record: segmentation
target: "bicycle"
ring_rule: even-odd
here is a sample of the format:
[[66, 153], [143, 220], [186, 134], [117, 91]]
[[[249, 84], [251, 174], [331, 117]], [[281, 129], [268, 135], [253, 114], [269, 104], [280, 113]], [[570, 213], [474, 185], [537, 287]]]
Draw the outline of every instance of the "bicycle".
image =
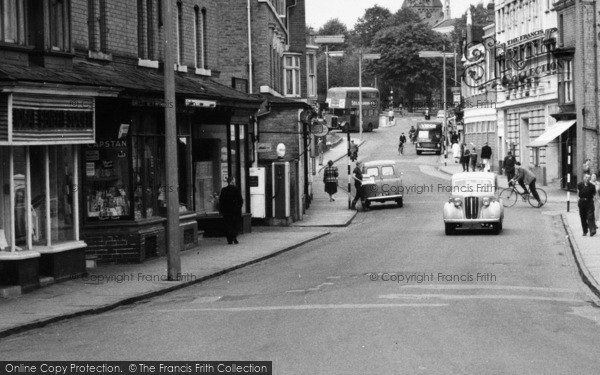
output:
[[398, 152], [399, 150], [399, 154], [403, 155], [404, 153], [404, 143], [400, 143], [399, 145]]
[[540, 199], [539, 203], [532, 194], [528, 192], [522, 192], [517, 188], [517, 184], [513, 183], [509, 187], [504, 189], [499, 192], [499, 197], [502, 201], [503, 207], [511, 207], [515, 205], [519, 195], [524, 201], [528, 201], [531, 206], [536, 208], [542, 207], [547, 201], [547, 194], [543, 189], [536, 187], [536, 190]]

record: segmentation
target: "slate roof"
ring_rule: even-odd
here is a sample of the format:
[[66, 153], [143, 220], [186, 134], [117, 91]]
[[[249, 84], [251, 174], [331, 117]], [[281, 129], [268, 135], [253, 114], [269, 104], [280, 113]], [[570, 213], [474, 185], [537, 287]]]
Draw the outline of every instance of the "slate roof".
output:
[[[147, 68], [115, 63], [108, 65], [103, 65], [84, 61], [75, 63], [71, 69], [48, 68], [35, 65], [25, 66], [19, 66], [0, 62], [0, 84], [11, 82], [25, 82], [43, 84], [60, 84], [82, 86], [95, 86], [133, 93], [143, 93], [149, 95], [160, 94], [164, 92], [164, 82], [162, 72], [157, 69]], [[194, 98], [251, 103], [256, 105], [265, 100], [259, 96], [244, 93], [216, 82], [208, 78], [190, 76], [184, 73], [175, 73], [176, 94], [180, 95], [186, 95]]]

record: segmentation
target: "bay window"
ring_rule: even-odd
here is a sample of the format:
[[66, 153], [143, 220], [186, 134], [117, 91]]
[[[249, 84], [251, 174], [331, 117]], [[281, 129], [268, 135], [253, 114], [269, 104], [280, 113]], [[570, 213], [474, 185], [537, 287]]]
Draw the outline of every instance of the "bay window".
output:
[[300, 55], [284, 55], [284, 90], [285, 96], [300, 96]]

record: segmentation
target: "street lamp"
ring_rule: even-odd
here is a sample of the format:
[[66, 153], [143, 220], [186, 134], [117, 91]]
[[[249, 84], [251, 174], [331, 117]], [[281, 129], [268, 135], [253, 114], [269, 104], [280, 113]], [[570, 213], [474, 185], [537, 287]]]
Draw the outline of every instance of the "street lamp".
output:
[[443, 105], [444, 117], [443, 124], [445, 135], [445, 140], [444, 145], [445, 151], [445, 166], [446, 164], [447, 152], [448, 140], [447, 117], [447, 113], [446, 80], [446, 57], [455, 57], [457, 52], [445, 52], [445, 45], [443, 45], [442, 52], [436, 51], [419, 51], [419, 58], [432, 58], [443, 57]]
[[[343, 35], [320, 35], [315, 37], [315, 43], [320, 44], [325, 44], [326, 52], [325, 54], [326, 58], [326, 92], [329, 88], [329, 75], [328, 58], [330, 55], [329, 48], [329, 44], [343, 44], [345, 39]], [[335, 52], [331, 52], [333, 58], [334, 57], [343, 56], [343, 52], [340, 54], [339, 50]]]

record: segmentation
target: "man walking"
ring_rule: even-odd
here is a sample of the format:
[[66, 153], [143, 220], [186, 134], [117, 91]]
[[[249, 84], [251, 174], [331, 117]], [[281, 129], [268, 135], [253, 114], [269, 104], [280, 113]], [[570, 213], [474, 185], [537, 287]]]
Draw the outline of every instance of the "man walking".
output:
[[364, 192], [362, 186], [363, 175], [362, 172], [362, 162], [356, 161], [356, 166], [353, 171], [354, 177], [353, 175], [355, 188], [356, 190], [356, 194], [352, 202], [351, 207], [353, 210], [356, 209], [356, 204], [360, 198], [362, 209], [366, 211], [368, 210], [364, 203], [364, 197], [365, 199]]
[[481, 153], [481, 157], [483, 166], [483, 170], [486, 172], [490, 172], [490, 161], [492, 154], [492, 150], [490, 146], [489, 147], [488, 142], [485, 142], [483, 147], [482, 148]]
[[594, 236], [596, 233], [596, 227], [594, 213], [594, 197], [597, 192], [595, 186], [590, 181], [591, 176], [588, 172], [583, 176], [583, 181], [578, 183], [577, 187], [579, 194], [578, 208], [584, 236], [586, 236], [589, 229], [590, 236]]
[[238, 227], [241, 221], [241, 211], [243, 204], [243, 199], [240, 190], [235, 185], [235, 179], [232, 175], [227, 178], [228, 186], [222, 188], [219, 199], [219, 208], [224, 220], [224, 226], [228, 244], [238, 244], [237, 236], [238, 234]]
[[507, 156], [504, 158], [503, 165], [504, 172], [507, 178], [507, 182], [513, 179], [515, 175], [515, 166], [516, 160], [511, 151], [508, 151]]

